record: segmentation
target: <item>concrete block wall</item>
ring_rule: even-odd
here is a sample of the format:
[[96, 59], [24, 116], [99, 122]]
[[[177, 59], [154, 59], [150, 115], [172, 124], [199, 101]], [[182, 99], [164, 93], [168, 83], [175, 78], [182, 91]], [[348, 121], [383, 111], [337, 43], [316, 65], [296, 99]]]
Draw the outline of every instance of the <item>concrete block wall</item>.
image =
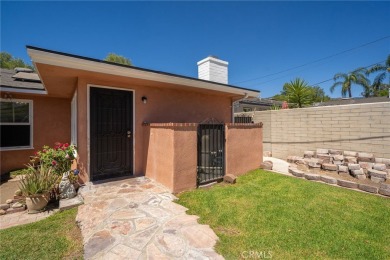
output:
[[285, 159], [290, 155], [301, 155], [306, 150], [313, 150], [320, 148], [336, 149], [374, 153], [375, 157], [390, 158], [390, 102], [383, 102], [381, 103], [359, 104], [337, 106], [317, 107], [281, 110], [275, 110], [251, 112], [245, 114], [254, 115], [254, 123], [263, 122], [263, 147], [264, 151], [271, 151], [273, 156], [278, 158]]

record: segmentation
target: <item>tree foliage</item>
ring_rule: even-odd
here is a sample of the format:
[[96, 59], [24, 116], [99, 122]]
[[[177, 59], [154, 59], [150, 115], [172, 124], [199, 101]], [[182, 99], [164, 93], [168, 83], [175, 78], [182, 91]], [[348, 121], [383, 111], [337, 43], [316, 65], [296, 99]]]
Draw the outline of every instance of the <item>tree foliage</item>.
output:
[[7, 52], [0, 52], [0, 67], [6, 69], [14, 69], [18, 67], [28, 68], [34, 70], [34, 67], [24, 62], [22, 59], [13, 57], [12, 55]]
[[[390, 86], [390, 56], [389, 54], [384, 64], [377, 64], [373, 66], [367, 70], [366, 75], [369, 76], [373, 74], [377, 74], [376, 75], [371, 85], [361, 94], [365, 96], [365, 97], [378, 96], [387, 96]], [[384, 83], [387, 77], [389, 79], [388, 83]]]
[[321, 87], [317, 86], [310, 86], [304, 79], [297, 78], [283, 85], [283, 89], [280, 94], [274, 96], [273, 99], [280, 101], [286, 101], [291, 104], [292, 103], [299, 107], [302, 107], [310, 105], [316, 102], [321, 102], [325, 101], [330, 100], [330, 97], [326, 95], [324, 91]]
[[313, 103], [329, 101], [330, 99], [330, 97], [326, 95], [324, 91], [321, 87], [317, 86], [314, 86], [310, 87], [309, 85], [309, 88], [312, 93], [312, 99]]
[[133, 65], [130, 59], [127, 58], [123, 56], [115, 54], [116, 53], [109, 53], [104, 60], [106, 61], [115, 63], [120, 64], [131, 66]]
[[359, 68], [349, 73], [339, 73], [335, 74], [333, 78], [335, 82], [330, 88], [331, 93], [333, 93], [336, 87], [341, 86], [341, 93], [342, 97], [346, 97], [347, 93], [350, 98], [352, 97], [352, 85], [359, 85], [363, 87], [364, 91], [366, 91], [369, 87], [369, 81], [366, 76], [367, 69], [363, 68]]
[[289, 98], [289, 102], [295, 103], [300, 108], [304, 106], [309, 105], [312, 103], [312, 96], [313, 92], [309, 89], [309, 85], [303, 80], [299, 78], [296, 78], [296, 79], [289, 82], [290, 83], [285, 83], [284, 88], [286, 91], [286, 93]]

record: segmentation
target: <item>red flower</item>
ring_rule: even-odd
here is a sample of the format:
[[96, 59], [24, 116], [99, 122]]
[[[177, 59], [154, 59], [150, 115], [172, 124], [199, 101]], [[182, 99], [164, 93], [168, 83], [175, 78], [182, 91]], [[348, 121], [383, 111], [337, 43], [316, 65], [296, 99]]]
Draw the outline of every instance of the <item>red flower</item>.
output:
[[57, 164], [57, 162], [53, 160], [52, 163], [53, 166], [56, 166]]
[[34, 155], [37, 156], [38, 156], [38, 151], [34, 152]]
[[68, 148], [70, 146], [68, 145], [70, 144], [66, 143], [62, 145], [64, 146], [62, 147]]
[[46, 153], [47, 150], [45, 149], [43, 149], [43, 153]]

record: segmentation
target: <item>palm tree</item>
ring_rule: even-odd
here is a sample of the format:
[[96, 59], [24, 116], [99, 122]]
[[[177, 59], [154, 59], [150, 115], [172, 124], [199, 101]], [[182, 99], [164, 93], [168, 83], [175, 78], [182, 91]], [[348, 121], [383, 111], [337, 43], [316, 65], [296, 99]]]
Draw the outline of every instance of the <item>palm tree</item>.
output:
[[312, 102], [312, 92], [309, 85], [303, 79], [297, 78], [296, 79], [289, 82], [290, 83], [285, 83], [284, 87], [283, 88], [287, 97], [289, 102], [297, 104], [299, 108], [300, 108], [306, 105], [310, 105]]
[[353, 84], [360, 85], [366, 90], [369, 86], [369, 81], [366, 77], [365, 74], [367, 70], [364, 68], [359, 68], [349, 73], [338, 73], [334, 75], [334, 79], [335, 83], [330, 87], [331, 94], [333, 92], [337, 86], [342, 86], [341, 91], [342, 97], [345, 97], [348, 91], [348, 95], [351, 99], [352, 95], [352, 91], [351, 88]]
[[[385, 89], [390, 87], [390, 55], [388, 55], [387, 59], [384, 64], [377, 64], [367, 70], [366, 75], [370, 75], [374, 73], [380, 72], [375, 78], [371, 86], [370, 87], [369, 92], [365, 94], [371, 96], [379, 96], [381, 91], [382, 93]], [[385, 84], [384, 81], [389, 74], [389, 84]]]

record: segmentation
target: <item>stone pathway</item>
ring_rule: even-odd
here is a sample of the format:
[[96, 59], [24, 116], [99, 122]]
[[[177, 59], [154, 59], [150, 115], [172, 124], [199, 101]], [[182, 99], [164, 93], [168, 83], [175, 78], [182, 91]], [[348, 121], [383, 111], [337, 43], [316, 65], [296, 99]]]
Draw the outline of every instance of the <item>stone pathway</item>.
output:
[[290, 175], [288, 171], [289, 163], [283, 160], [277, 158], [271, 157], [265, 157], [264, 155], [263, 160], [264, 161], [272, 161], [273, 163], [273, 171], [277, 171], [276, 172], [288, 175]]
[[11, 227], [30, 223], [41, 220], [48, 217], [49, 216], [58, 211], [58, 209], [53, 209], [51, 210], [47, 210], [43, 212], [35, 214], [29, 214], [28, 215], [27, 210], [10, 214], [5, 214], [7, 215], [0, 216], [0, 229], [3, 229]]
[[198, 217], [185, 214], [186, 208], [173, 202], [176, 198], [164, 187], [144, 177], [123, 180], [95, 185], [90, 184], [80, 189], [80, 194], [84, 199], [84, 205], [80, 206], [76, 220], [80, 227], [84, 242], [84, 259], [210, 259], [224, 259], [213, 250], [213, 248], [218, 238], [208, 225], [202, 225], [197, 222]]

